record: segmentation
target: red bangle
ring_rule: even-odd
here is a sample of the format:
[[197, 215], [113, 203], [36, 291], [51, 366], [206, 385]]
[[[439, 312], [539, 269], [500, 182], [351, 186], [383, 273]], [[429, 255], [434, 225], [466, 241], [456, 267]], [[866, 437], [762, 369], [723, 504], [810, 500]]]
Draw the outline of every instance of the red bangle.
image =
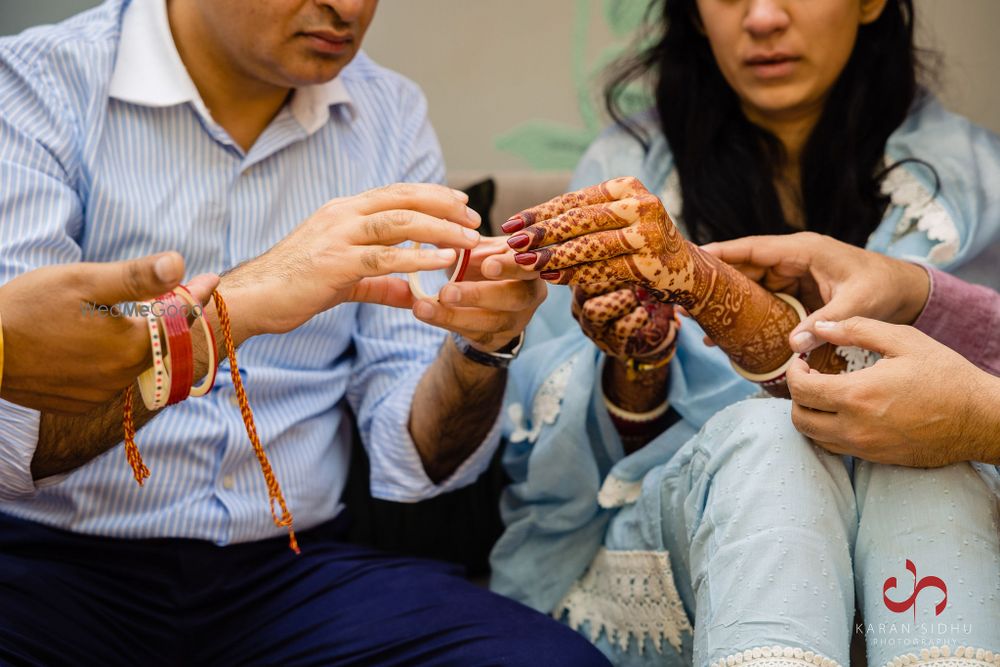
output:
[[213, 330], [207, 320], [204, 307], [196, 301], [185, 285], [180, 285], [174, 289], [174, 293], [189, 306], [192, 310], [200, 313], [198, 318], [205, 335], [207, 350], [207, 373], [201, 384], [191, 388], [189, 396], [194, 397], [204, 396], [211, 390], [215, 382], [218, 368], [218, 363], [216, 351], [216, 341]]
[[187, 306], [171, 292], [161, 297], [163, 312], [162, 316], [167, 334], [167, 350], [169, 357], [169, 366], [171, 378], [171, 386], [167, 405], [173, 405], [188, 398], [193, 382], [193, 355], [191, 335], [187, 322]]

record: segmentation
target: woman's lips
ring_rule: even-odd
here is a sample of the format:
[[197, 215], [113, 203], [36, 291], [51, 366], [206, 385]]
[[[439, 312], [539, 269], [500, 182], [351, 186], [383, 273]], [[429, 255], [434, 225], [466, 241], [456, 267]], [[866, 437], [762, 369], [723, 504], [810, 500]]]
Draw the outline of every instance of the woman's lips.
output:
[[778, 79], [787, 77], [793, 74], [800, 59], [799, 57], [782, 55], [764, 56], [750, 58], [745, 61], [745, 65], [750, 69], [757, 78], [762, 79]]

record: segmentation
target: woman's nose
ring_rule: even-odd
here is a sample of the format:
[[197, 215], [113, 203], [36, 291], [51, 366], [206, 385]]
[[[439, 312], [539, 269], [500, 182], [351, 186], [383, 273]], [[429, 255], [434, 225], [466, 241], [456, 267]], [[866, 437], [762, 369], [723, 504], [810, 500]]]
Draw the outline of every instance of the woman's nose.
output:
[[749, 0], [747, 11], [743, 24], [744, 29], [754, 37], [758, 38], [770, 36], [771, 34], [785, 30], [790, 23], [790, 16], [787, 10], [787, 0]]

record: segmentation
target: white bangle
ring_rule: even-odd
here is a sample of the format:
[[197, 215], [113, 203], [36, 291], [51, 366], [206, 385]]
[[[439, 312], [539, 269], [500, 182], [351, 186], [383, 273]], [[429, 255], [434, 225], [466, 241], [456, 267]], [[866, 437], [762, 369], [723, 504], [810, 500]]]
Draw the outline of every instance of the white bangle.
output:
[[[463, 278], [471, 257], [471, 251], [463, 248], [458, 250], [458, 259], [455, 270], [448, 282], [460, 282]], [[431, 299], [436, 301], [438, 298], [438, 294], [431, 295], [426, 292], [421, 285], [419, 272], [410, 272], [408, 276], [409, 287], [414, 297], [418, 299]], [[414, 242], [412, 246], [415, 249], [419, 249], [422, 244]]]
[[[784, 376], [794, 361], [801, 356], [794, 352], [787, 361], [777, 368], [766, 373], [752, 373], [742, 368], [730, 359], [731, 365], [736, 372], [743, 377], [753, 382], [761, 384], [771, 382]], [[806, 312], [802, 304], [795, 298], [787, 294], [781, 293], [773, 293], [773, 295], [785, 301], [792, 306], [798, 315], [801, 323], [807, 316]]]
[[651, 422], [661, 417], [668, 411], [670, 406], [669, 400], [665, 400], [662, 404], [646, 412], [638, 413], [625, 410], [612, 402], [606, 395], [603, 389], [604, 368], [606, 357], [603, 357], [599, 366], [597, 378], [599, 392], [607, 410], [612, 417], [622, 421], [639, 424]]
[[160, 333], [160, 319], [154, 312], [154, 302], [148, 304], [147, 323], [150, 337], [153, 365], [141, 374], [138, 379], [139, 390], [144, 403], [149, 410], [154, 411], [163, 408], [166, 404], [170, 393], [171, 383], [169, 374], [166, 367], [167, 361], [164, 356], [163, 351], [164, 340]]

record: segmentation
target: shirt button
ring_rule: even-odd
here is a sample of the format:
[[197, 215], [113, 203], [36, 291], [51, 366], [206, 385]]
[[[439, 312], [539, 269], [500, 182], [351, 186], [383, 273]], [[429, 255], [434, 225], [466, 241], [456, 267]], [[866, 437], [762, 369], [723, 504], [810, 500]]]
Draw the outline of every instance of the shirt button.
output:
[[224, 489], [230, 490], [234, 488], [235, 484], [235, 478], [231, 475], [225, 475], [222, 480], [222, 484]]

